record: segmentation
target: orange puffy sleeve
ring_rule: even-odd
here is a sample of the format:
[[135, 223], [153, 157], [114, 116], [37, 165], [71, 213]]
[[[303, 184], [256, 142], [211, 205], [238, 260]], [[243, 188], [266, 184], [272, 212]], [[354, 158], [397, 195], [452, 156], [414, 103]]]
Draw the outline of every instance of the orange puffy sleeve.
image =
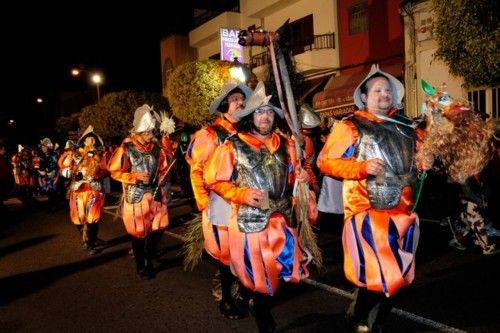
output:
[[345, 179], [356, 180], [367, 178], [368, 174], [366, 170], [367, 161], [356, 161], [354, 157], [354, 150], [358, 140], [358, 135], [356, 127], [351, 122], [345, 120], [335, 125], [318, 157], [317, 165], [321, 172], [328, 176]]
[[234, 172], [235, 152], [232, 143], [227, 140], [224, 144], [217, 147], [207, 163], [204, 172], [206, 185], [226, 200], [236, 204], [243, 204], [248, 188], [237, 187], [232, 180], [233, 170]]
[[207, 208], [209, 203], [209, 189], [206, 187], [204, 179], [204, 171], [205, 165], [217, 146], [216, 143], [217, 138], [215, 133], [207, 128], [206, 129], [202, 129], [196, 132], [187, 150], [186, 159], [190, 167], [190, 173], [191, 183], [198, 209], [201, 211]]
[[128, 184], [135, 184], [137, 181], [136, 174], [131, 172], [130, 171], [130, 163], [123, 144], [114, 151], [108, 165], [108, 170], [110, 173], [112, 178], [120, 182]]
[[70, 150], [65, 150], [60, 156], [58, 160], [58, 166], [60, 170], [70, 167], [73, 161], [73, 152]]

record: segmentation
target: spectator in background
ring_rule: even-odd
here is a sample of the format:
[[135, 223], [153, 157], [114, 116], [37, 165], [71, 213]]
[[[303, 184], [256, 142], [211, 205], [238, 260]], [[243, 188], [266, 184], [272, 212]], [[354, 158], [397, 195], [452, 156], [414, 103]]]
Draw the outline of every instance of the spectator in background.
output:
[[317, 175], [316, 159], [319, 152], [317, 149], [315, 141], [316, 131], [321, 123], [321, 118], [308, 104], [303, 104], [300, 108], [298, 116], [304, 141], [304, 148], [303, 146], [304, 153], [303, 168], [308, 173], [310, 186], [317, 197], [320, 192], [320, 187]]
[[14, 184], [12, 170], [11, 166], [8, 161], [6, 155], [6, 148], [3, 142], [0, 142], [0, 216], [5, 217], [8, 215], [8, 210], [4, 203], [5, 200], [7, 200], [9, 194], [12, 189]]

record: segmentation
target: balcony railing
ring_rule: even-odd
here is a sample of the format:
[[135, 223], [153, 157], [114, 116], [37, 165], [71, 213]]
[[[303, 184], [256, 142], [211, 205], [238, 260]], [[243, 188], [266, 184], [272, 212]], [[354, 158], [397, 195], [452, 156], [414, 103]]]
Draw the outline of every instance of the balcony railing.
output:
[[[293, 54], [296, 55], [308, 51], [324, 49], [335, 49], [335, 33], [328, 33], [330, 34], [315, 35], [312, 41], [295, 41], [291, 43], [291, 49], [293, 50]], [[251, 61], [252, 67], [256, 67], [261, 66], [269, 62], [270, 53], [266, 50], [267, 51], [252, 56]]]

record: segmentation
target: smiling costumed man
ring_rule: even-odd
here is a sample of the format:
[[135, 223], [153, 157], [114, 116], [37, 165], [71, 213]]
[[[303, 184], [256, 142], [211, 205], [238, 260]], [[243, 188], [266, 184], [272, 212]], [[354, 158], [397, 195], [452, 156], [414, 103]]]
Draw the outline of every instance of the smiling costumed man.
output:
[[424, 158], [416, 161], [416, 148], [420, 149], [423, 133], [415, 130], [408, 118], [398, 115], [396, 107], [400, 104], [404, 94], [403, 84], [390, 74], [384, 73], [375, 64], [364, 80], [359, 84], [354, 93], [354, 100], [360, 111], [338, 123], [334, 128], [319, 156], [317, 164], [323, 174], [329, 176], [343, 179], [344, 224], [343, 235], [344, 259], [344, 271], [347, 279], [357, 286], [354, 300], [347, 312], [348, 321], [356, 332], [377, 332], [382, 329], [382, 325], [392, 306], [393, 298], [400, 289], [411, 284], [414, 278], [415, 266], [415, 255], [419, 238], [419, 226], [417, 214], [412, 211], [418, 170], [426, 170], [432, 166], [432, 157]]
[[154, 136], [160, 126], [160, 116], [149, 105], [145, 104], [135, 110], [132, 132], [115, 151], [109, 163], [108, 168], [113, 179], [122, 182], [123, 186], [122, 211], [123, 222], [128, 233], [132, 238], [132, 247], [138, 275], [143, 279], [152, 279], [155, 274], [152, 260], [156, 246], [155, 242], [159, 240], [158, 234], [167, 228], [169, 224], [167, 209], [167, 196], [163, 184], [166, 180], [166, 176], [168, 172], [168, 160], [169, 150]]
[[246, 85], [229, 81], [224, 84], [220, 94], [210, 105], [209, 111], [212, 115], [218, 111], [222, 116], [217, 118], [212, 125], [197, 131], [187, 150], [186, 159], [190, 166], [190, 174], [192, 186], [198, 209], [202, 212], [202, 225], [205, 250], [213, 257], [219, 261], [219, 269], [221, 285], [222, 297], [219, 307], [222, 315], [229, 319], [239, 319], [244, 316], [232, 300], [231, 289], [234, 278], [229, 267], [228, 220], [231, 207], [226, 201], [214, 192], [210, 191], [205, 183], [203, 174], [205, 165], [217, 146], [221, 145], [228, 137], [236, 134], [235, 125], [237, 121], [234, 117], [235, 113], [242, 110], [245, 104], [245, 100], [251, 95], [252, 91]]
[[245, 287], [253, 293], [255, 318], [260, 332], [274, 332], [276, 325], [270, 311], [270, 297], [276, 293], [281, 279], [296, 283], [309, 275], [306, 266], [308, 257], [300, 246], [296, 228], [292, 227], [292, 189], [295, 181], [308, 182], [308, 173], [298, 166], [293, 143], [286, 138], [275, 133], [276, 117], [284, 118], [284, 111], [269, 103], [271, 96], [266, 96], [263, 82], [259, 82], [254, 92], [247, 102], [245, 109], [235, 112], [234, 116], [238, 121], [237, 128], [238, 134], [228, 138], [224, 144], [218, 146], [208, 163], [205, 172], [206, 182], [210, 188], [232, 204], [228, 227], [230, 263], [231, 270]]

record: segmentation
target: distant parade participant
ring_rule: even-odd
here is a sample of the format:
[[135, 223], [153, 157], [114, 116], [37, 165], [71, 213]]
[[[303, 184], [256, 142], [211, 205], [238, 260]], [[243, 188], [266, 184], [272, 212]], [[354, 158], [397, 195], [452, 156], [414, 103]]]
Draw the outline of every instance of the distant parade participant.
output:
[[155, 276], [154, 266], [152, 261], [156, 246], [155, 242], [160, 238], [156, 236], [167, 228], [169, 224], [167, 209], [167, 194], [164, 187], [168, 171], [168, 149], [165, 149], [155, 135], [160, 128], [160, 116], [149, 105], [145, 104], [135, 110], [132, 132], [114, 152], [108, 165], [108, 169], [111, 173], [111, 177], [123, 183], [122, 214], [123, 222], [128, 233], [132, 238], [132, 247], [138, 275], [142, 279], [151, 279]]
[[8, 197], [9, 193], [13, 186], [13, 179], [12, 168], [7, 159], [6, 154], [6, 148], [4, 143], [0, 140], [0, 213], [3, 218], [8, 217], [8, 210], [4, 202]]
[[202, 212], [202, 222], [205, 250], [213, 257], [219, 261], [219, 268], [222, 296], [219, 306], [219, 310], [224, 317], [230, 319], [239, 319], [244, 316], [232, 300], [231, 289], [234, 279], [229, 267], [228, 221], [231, 208], [229, 204], [217, 194], [210, 191], [205, 183], [203, 174], [205, 165], [217, 146], [221, 145], [230, 136], [236, 134], [234, 113], [243, 109], [246, 99], [251, 95], [251, 89], [242, 83], [226, 82], [222, 88], [220, 94], [211, 104], [209, 110], [212, 115], [219, 111], [221, 116], [215, 119], [212, 125], [197, 131], [187, 150], [186, 158], [190, 166], [190, 178], [198, 209]]
[[19, 194], [21, 198], [25, 199], [32, 196], [35, 184], [35, 178], [33, 174], [32, 164], [30, 151], [21, 145], [19, 143], [18, 148], [18, 152], [14, 154], [11, 158], [12, 167], [14, 178], [15, 183]]
[[107, 173], [106, 166], [101, 159], [101, 153], [100, 151], [103, 147], [103, 140], [93, 131], [93, 127], [89, 126], [78, 141], [78, 149], [72, 154], [71, 169], [70, 173], [72, 180], [69, 187], [69, 196], [70, 218], [73, 224], [75, 224], [82, 237], [82, 248], [86, 251], [88, 255], [94, 255], [98, 252], [96, 246], [97, 236], [105, 199], [105, 195], [103, 190], [102, 179]]
[[317, 164], [321, 172], [327, 176], [343, 179], [344, 226], [343, 230], [344, 270], [347, 279], [357, 286], [354, 298], [346, 314], [347, 320], [354, 332], [380, 332], [393, 305], [395, 294], [413, 282], [415, 271], [415, 258], [419, 236], [419, 223], [417, 214], [413, 211], [414, 197], [418, 172], [432, 167], [432, 156], [421, 155], [421, 159], [416, 158], [416, 151], [421, 145], [423, 133], [416, 131], [410, 119], [398, 114], [397, 109], [404, 95], [404, 88], [401, 82], [391, 75], [384, 72], [375, 65], [354, 91], [354, 100], [359, 110], [335, 125], [318, 158]]
[[54, 211], [57, 206], [57, 199], [59, 180], [58, 153], [54, 150], [54, 146], [49, 138], [45, 138], [39, 142], [42, 153], [39, 157], [41, 158], [40, 165], [38, 170], [39, 176], [40, 191], [48, 196], [49, 210]]
[[292, 214], [292, 191], [295, 181], [308, 183], [308, 174], [304, 169], [300, 168], [295, 156], [295, 147], [291, 141], [275, 132], [277, 117], [284, 118], [284, 112], [269, 102], [271, 96], [266, 96], [263, 82], [259, 82], [252, 95], [248, 98], [245, 108], [234, 113], [233, 117], [238, 121], [237, 127], [238, 133], [228, 138], [225, 143], [217, 147], [207, 164], [205, 172], [206, 182], [210, 189], [232, 204], [228, 227], [228, 239], [231, 270], [253, 297], [253, 308], [259, 332], [274, 332], [276, 324], [271, 313], [271, 298], [277, 291], [281, 280], [297, 283], [308, 276], [307, 264], [310, 256], [301, 246], [298, 236], [297, 228], [293, 227]]
[[[64, 190], [67, 191], [71, 182], [72, 171], [74, 154], [75, 147], [75, 143], [71, 140], [67, 140], [65, 145], [64, 150], [60, 155], [58, 161], [58, 165], [60, 174], [64, 179]], [[69, 197], [69, 193], [65, 193], [68, 195]]]

